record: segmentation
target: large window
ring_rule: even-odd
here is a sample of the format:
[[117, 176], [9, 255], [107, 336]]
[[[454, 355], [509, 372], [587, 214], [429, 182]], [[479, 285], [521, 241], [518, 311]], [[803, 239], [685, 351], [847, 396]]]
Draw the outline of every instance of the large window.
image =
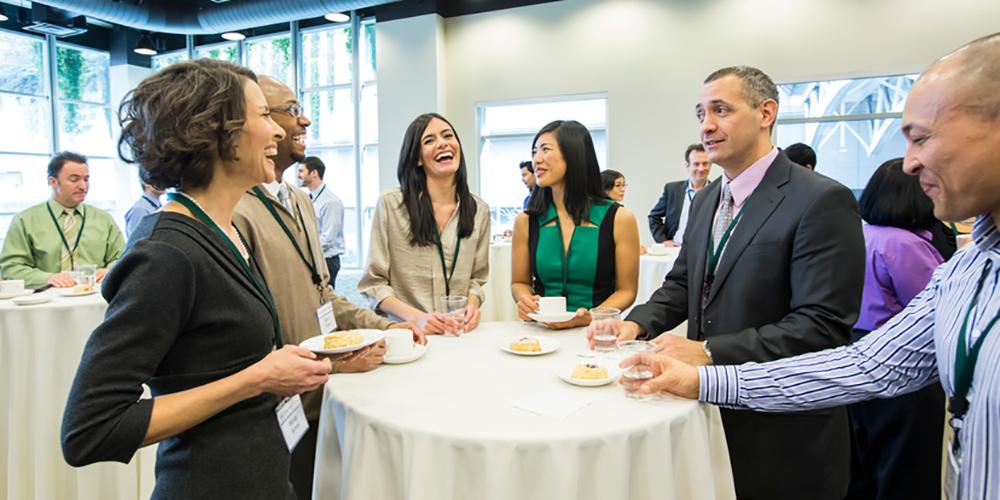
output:
[[895, 76], [797, 83], [778, 85], [780, 102], [775, 141], [781, 148], [800, 141], [809, 145], [817, 152], [817, 171], [842, 183], [858, 193], [865, 187], [872, 172], [884, 161], [904, 155], [906, 143], [900, 132], [900, 121], [903, 104], [917, 75]]
[[[300, 101], [312, 123], [308, 130], [307, 141], [308, 154], [321, 157], [327, 168], [324, 178], [329, 187], [343, 202], [345, 209], [344, 231], [346, 252], [341, 256], [343, 267], [361, 267], [366, 260], [371, 223], [378, 196], [378, 160], [377, 85], [375, 78], [374, 35], [374, 22], [362, 22], [358, 33], [354, 33], [350, 24], [306, 30], [300, 34], [302, 61], [300, 71]], [[287, 171], [286, 178], [291, 180], [295, 173]]]
[[[56, 151], [69, 150], [85, 154], [90, 157], [91, 187], [86, 202], [111, 212], [119, 220], [124, 213], [126, 200], [120, 199], [118, 178], [123, 174], [113, 161], [114, 148], [112, 143], [109, 77], [109, 55], [105, 52], [47, 40], [41, 37], [0, 31], [0, 59], [5, 63], [0, 68], [0, 113], [7, 117], [0, 133], [0, 245], [5, 237], [13, 216], [18, 212], [51, 196], [46, 169], [49, 159]], [[55, 65], [50, 59], [50, 43], [55, 43]], [[51, 82], [55, 76], [54, 101]]]
[[603, 96], [577, 96], [565, 98], [485, 104], [477, 106], [479, 141], [479, 193], [491, 207], [492, 229], [497, 233], [512, 228], [514, 219], [522, 210], [528, 191], [522, 182], [518, 165], [523, 161], [531, 159], [531, 142], [538, 130], [553, 120], [575, 120], [584, 124], [590, 131], [602, 169], [608, 168], [607, 155], [607, 98]]

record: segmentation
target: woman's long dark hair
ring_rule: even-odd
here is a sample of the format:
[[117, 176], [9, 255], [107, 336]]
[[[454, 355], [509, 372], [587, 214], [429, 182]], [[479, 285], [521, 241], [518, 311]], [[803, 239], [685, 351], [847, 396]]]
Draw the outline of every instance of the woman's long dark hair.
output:
[[[455, 133], [456, 140], [461, 148], [461, 142], [456, 131], [449, 121], [437, 113], [426, 113], [415, 118], [406, 130], [401, 148], [397, 170], [397, 175], [403, 197], [403, 203], [409, 215], [411, 230], [410, 243], [414, 246], [426, 246], [434, 243], [434, 234], [435, 222], [432, 204], [427, 191], [427, 182], [425, 169], [419, 165], [421, 154], [421, 138], [429, 122], [435, 118], [445, 122]], [[459, 168], [455, 175], [456, 194], [459, 204], [458, 238], [468, 238], [473, 233], [477, 206], [469, 190], [467, 180], [467, 171], [463, 148], [459, 156]]]
[[[533, 157], [539, 136], [546, 133], [553, 132], [566, 165], [563, 200], [566, 209], [576, 225], [581, 225], [589, 216], [590, 207], [595, 201], [606, 200], [606, 195], [602, 187], [600, 169], [592, 138], [587, 128], [579, 122], [557, 120], [546, 125], [536, 134], [532, 142]], [[547, 187], [534, 189], [526, 212], [533, 216], [543, 215], [552, 201], [552, 189]]]
[[920, 187], [918, 178], [907, 174], [902, 170], [903, 158], [895, 158], [885, 162], [874, 172], [862, 193], [859, 200], [860, 216], [870, 224], [895, 227], [912, 231], [931, 229], [937, 222], [933, 212], [933, 203]]

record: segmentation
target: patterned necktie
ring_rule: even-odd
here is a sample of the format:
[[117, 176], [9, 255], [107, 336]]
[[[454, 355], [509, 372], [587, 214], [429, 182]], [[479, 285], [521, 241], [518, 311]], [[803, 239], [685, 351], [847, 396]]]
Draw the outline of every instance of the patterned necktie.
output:
[[[62, 228], [63, 234], [68, 245], [74, 245], [78, 232], [79, 228], [75, 209], [65, 209], [62, 224]], [[73, 266], [75, 262], [75, 258], [64, 244], [61, 251], [60, 270], [63, 271], [72, 270]], [[71, 246], [70, 248], [76, 249]]]
[[278, 198], [279, 200], [289, 212], [292, 212], [292, 207], [290, 201], [290, 197], [286, 185], [282, 183], [279, 187], [278, 194]]
[[726, 232], [733, 220], [734, 201], [730, 189], [730, 183], [724, 183], [722, 190], [722, 200], [717, 218], [713, 227], [713, 247], [717, 253], [721, 253], [722, 250], [719, 245], [723, 235]]

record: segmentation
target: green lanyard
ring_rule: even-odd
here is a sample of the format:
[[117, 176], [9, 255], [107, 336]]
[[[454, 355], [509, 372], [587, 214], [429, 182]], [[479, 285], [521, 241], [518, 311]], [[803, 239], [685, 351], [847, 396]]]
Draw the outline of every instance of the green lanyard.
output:
[[[267, 308], [271, 316], [274, 328], [274, 345], [280, 349], [283, 345], [279, 320], [277, 316], [273, 299], [268, 289], [258, 280], [248, 264], [230, 238], [196, 203], [181, 192], [172, 192], [167, 194], [168, 200], [179, 203], [189, 210], [195, 217], [209, 227], [225, 241], [229, 249], [241, 265], [242, 269], [257, 291], [264, 297]], [[249, 246], [238, 229], [234, 227], [238, 236], [249, 254], [249, 258], [256, 265], [256, 261]]]
[[708, 266], [706, 276], [707, 283], [711, 284], [714, 279], [716, 270], [723, 251], [734, 228], [741, 218], [742, 214], [746, 207], [745, 203], [726, 229], [719, 241], [719, 246], [716, 250], [713, 243], [714, 223], [710, 229], [708, 237]]
[[74, 245], [71, 249], [60, 224], [59, 224], [55, 215], [51, 208], [50, 204], [47, 202], [45, 203], [51, 218], [70, 257], [71, 265], [71, 270], [75, 270], [75, 253], [80, 243], [85, 226], [86, 220], [86, 213], [82, 205], [80, 210], [82, 221]]
[[[305, 236], [308, 251], [312, 261], [307, 260], [299, 245], [290, 230], [282, 219], [269, 199], [265, 196], [260, 187], [254, 187], [252, 191], [268, 210], [274, 219], [279, 225], [293, 246], [302, 261], [310, 271], [312, 283], [318, 287], [321, 282], [317, 269], [314, 255], [311, 246], [307, 230]], [[305, 231], [304, 219], [297, 204], [295, 206], [300, 220], [303, 224], [303, 230]]]
[[987, 261], [977, 285], [977, 289], [967, 310], [962, 323], [956, 347], [956, 357], [954, 373], [955, 379], [954, 386], [955, 392], [949, 403], [949, 409], [952, 413], [954, 419], [961, 420], [969, 407], [967, 396], [972, 384], [973, 376], [979, 353], [987, 335], [1000, 318], [1000, 313], [993, 317], [987, 324], [971, 347], [967, 349], [967, 331], [970, 315], [977, 304], [986, 279], [992, 267], [992, 261]]
[[461, 241], [461, 237], [456, 234], [456, 244], [451, 269], [449, 273], [447, 270], [442, 241], [437, 227], [435, 222], [434, 231], [435, 243], [437, 247], [443, 271], [445, 275], [446, 295], [451, 295], [450, 290], [450, 281], [455, 271], [459, 254]]

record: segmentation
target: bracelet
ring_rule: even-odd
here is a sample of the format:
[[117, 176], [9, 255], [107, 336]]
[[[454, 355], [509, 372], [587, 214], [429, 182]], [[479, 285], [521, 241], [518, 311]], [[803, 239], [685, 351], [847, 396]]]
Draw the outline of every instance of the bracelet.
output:
[[709, 347], [708, 342], [706, 339], [704, 342], [703, 340], [703, 348], [704, 352], [708, 359], [710, 363], [710, 364], [714, 364], [713, 356]]

